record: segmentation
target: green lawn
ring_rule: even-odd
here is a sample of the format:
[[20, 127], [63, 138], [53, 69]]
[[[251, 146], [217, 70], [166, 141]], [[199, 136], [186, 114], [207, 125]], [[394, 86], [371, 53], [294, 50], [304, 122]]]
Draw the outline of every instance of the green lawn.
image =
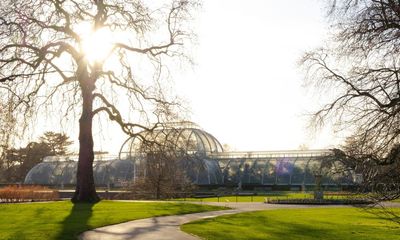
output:
[[[264, 202], [266, 198], [273, 199], [278, 199], [276, 198], [283, 199], [287, 198], [291, 199], [302, 198], [300, 199], [307, 198], [313, 198], [313, 193], [309, 192], [274, 192], [270, 194], [269, 194], [253, 196], [225, 196], [221, 197], [195, 198], [183, 198], [177, 199], [175, 200], [182, 201], [192, 201], [215, 202]], [[336, 199], [339, 198], [345, 198], [349, 196], [339, 195], [325, 195], [324, 198], [328, 199], [332, 198]]]
[[189, 213], [222, 209], [222, 208], [203, 205], [168, 203], [142, 202], [124, 202], [102, 201], [96, 204], [78, 204], [74, 205], [68, 201], [63, 202], [14, 204], [0, 204], [0, 240], [17, 240], [51, 240], [55, 239], [60, 240], [75, 239], [78, 234], [86, 230], [98, 227], [136, 219], [146, 218], [156, 216], [183, 214]]
[[[186, 232], [194, 234], [206, 239], [219, 239], [242, 240], [246, 239], [281, 240], [317, 240], [321, 239], [328, 240], [351, 240], [355, 239], [370, 240], [388, 240], [400, 240], [400, 224], [388, 220], [360, 209], [350, 208], [326, 208], [324, 209], [287, 209], [245, 213], [225, 216], [197, 221], [183, 225], [181, 228]], [[400, 209], [393, 209], [398, 214], [400, 214]]]

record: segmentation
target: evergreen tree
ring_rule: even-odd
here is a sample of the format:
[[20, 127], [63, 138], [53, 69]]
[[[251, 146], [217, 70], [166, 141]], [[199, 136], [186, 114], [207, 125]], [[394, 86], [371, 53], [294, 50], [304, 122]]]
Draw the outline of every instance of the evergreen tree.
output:
[[43, 143], [47, 145], [50, 149], [50, 154], [48, 155], [65, 155], [69, 153], [68, 151], [68, 147], [73, 143], [66, 134], [61, 133], [57, 133], [49, 131], [45, 132], [43, 136], [39, 138], [42, 144]]

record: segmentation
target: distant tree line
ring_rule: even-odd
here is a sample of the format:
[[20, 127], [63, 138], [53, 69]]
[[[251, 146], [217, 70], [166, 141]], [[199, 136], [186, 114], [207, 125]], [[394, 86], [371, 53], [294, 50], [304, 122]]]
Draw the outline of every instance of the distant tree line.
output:
[[32, 167], [41, 162], [42, 162], [44, 157], [48, 156], [63, 155], [68, 154], [68, 147], [73, 143], [65, 133], [46, 132], [40, 137], [38, 142], [30, 142], [24, 147], [16, 148], [3, 144], [0, 153], [0, 183], [19, 183], [24, 181], [26, 175]]

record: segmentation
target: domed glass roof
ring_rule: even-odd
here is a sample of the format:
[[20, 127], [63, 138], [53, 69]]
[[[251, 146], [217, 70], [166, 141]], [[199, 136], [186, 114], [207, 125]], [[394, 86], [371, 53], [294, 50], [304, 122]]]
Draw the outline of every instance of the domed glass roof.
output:
[[206, 155], [206, 154], [223, 152], [223, 148], [219, 141], [211, 134], [203, 130], [197, 125], [191, 122], [181, 122], [179, 123], [172, 123], [165, 125], [161, 128], [155, 129], [151, 132], [143, 132], [136, 136], [128, 138], [121, 148], [121, 153], [131, 156], [141, 152], [143, 142], [156, 142], [164, 145], [164, 147], [169, 149], [173, 148], [177, 152], [183, 152], [187, 154]]

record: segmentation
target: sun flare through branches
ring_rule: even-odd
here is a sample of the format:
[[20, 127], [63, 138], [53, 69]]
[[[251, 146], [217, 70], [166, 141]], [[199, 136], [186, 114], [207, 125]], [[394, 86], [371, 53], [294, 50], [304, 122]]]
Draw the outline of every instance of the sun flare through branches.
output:
[[102, 63], [107, 60], [107, 59], [111, 53], [113, 45], [113, 41], [115, 41], [116, 33], [112, 31], [105, 27], [94, 30], [91, 28], [85, 27], [87, 28], [81, 27], [85, 29], [81, 35], [80, 48], [84, 55], [86, 60], [91, 64], [96, 63]]

